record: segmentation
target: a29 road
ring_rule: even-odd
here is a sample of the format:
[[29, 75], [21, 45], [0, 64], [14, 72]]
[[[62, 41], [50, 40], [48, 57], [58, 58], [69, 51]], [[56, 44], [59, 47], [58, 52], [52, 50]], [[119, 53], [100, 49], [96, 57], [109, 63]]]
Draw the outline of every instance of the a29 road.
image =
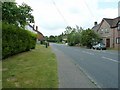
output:
[[103, 88], [118, 88], [118, 62], [119, 64], [118, 57], [119, 53], [117, 51], [111, 50], [98, 50], [88, 49], [77, 47], [71, 47], [66, 45], [60, 44], [52, 44], [54, 43], [50, 44], [52, 48], [57, 49], [57, 50], [62, 52], [65, 55], [72, 59], [72, 62], [79, 66], [89, 77], [90, 78], [100, 87]]

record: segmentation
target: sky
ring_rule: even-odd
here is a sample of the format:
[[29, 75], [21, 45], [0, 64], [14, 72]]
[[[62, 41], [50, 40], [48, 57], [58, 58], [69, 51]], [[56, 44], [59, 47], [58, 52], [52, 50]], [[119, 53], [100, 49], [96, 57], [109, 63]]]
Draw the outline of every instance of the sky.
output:
[[118, 15], [118, 3], [120, 0], [16, 0], [16, 1], [20, 6], [23, 2], [30, 6], [33, 10], [32, 14], [33, 14], [35, 21], [35, 25], [39, 26], [38, 27], [38, 30], [45, 36], [55, 35], [59, 35], [63, 32], [64, 32], [66, 27], [68, 26], [75, 27], [77, 24], [80, 28], [81, 27], [84, 29], [91, 28], [94, 26], [94, 22], [97, 21], [99, 24], [103, 18], [116, 18]]

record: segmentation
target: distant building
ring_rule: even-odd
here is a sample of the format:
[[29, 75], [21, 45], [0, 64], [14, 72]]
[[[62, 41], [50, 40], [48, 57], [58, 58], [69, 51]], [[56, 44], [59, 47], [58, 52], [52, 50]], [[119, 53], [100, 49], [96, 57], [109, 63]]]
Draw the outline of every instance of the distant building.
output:
[[38, 32], [38, 27], [37, 25], [35, 29], [35, 25], [31, 25], [29, 24], [25, 26], [25, 29], [30, 31], [36, 34], [37, 34], [37, 43], [38, 43], [44, 40], [44, 36], [39, 30]]
[[36, 30], [35, 29], [33, 24], [33, 26], [29, 24], [25, 26], [25, 29], [30, 31], [36, 34], [37, 34]]

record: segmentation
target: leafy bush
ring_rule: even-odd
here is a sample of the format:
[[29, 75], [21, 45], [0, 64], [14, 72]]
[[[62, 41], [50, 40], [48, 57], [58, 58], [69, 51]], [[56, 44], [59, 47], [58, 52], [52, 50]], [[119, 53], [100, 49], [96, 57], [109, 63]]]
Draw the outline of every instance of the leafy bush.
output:
[[34, 49], [36, 44], [36, 34], [34, 34], [31, 32], [27, 30], [24, 30], [19, 27], [14, 26], [16, 25], [5, 24], [7, 23], [2, 23], [2, 58], [6, 58], [7, 57], [21, 52], [28, 51], [31, 49]]
[[94, 42], [96, 42], [100, 41], [100, 39], [99, 35], [94, 32], [94, 31], [90, 29], [86, 29], [88, 30], [85, 30], [81, 32], [81, 36], [80, 41], [83, 46], [88, 46], [86, 47], [91, 48]]

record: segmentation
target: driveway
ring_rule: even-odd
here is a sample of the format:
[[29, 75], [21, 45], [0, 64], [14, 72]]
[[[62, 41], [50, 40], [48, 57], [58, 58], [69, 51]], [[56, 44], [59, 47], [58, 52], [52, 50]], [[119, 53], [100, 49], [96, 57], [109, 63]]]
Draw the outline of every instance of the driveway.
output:
[[92, 88], [96, 87], [107, 88], [118, 88], [118, 62], [119, 64], [118, 57], [118, 53], [117, 51], [99, 50], [86, 49], [78, 47], [70, 47], [65, 45], [59, 44], [55, 44], [51, 43], [50, 45], [55, 53], [57, 57], [58, 61], [59, 81], [60, 83], [59, 87], [62, 88]]

